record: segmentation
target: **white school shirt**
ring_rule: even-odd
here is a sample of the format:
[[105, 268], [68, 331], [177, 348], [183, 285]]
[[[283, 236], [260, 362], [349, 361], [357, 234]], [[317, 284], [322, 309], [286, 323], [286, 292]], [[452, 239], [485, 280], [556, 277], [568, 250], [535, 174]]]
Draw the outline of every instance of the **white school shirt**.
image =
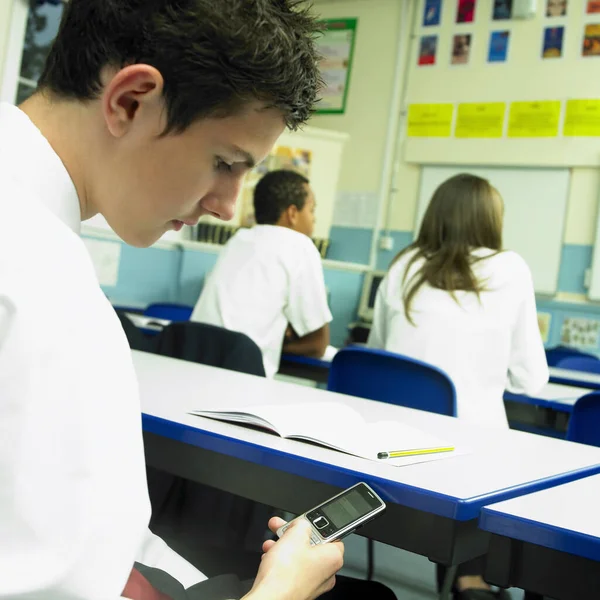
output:
[[240, 229], [225, 245], [213, 270], [210, 274], [192, 314], [191, 320], [210, 324], [246, 334], [258, 345], [262, 352], [264, 366], [267, 377], [271, 377], [278, 371], [284, 335], [289, 322], [298, 336], [302, 337], [319, 329], [331, 321], [332, 316], [327, 303], [327, 297], [320, 255], [311, 239], [305, 235], [288, 228], [274, 225], [257, 225], [249, 229]]
[[135, 560], [165, 570], [189, 587], [205, 578], [147, 529], [150, 513], [145, 471], [138, 387], [128, 344], [116, 314], [100, 289], [91, 261], [80, 237], [80, 206], [74, 185], [59, 157], [25, 114], [12, 105], [0, 104], [0, 598], [24, 598], [101, 600], [120, 597]]
[[[411, 307], [414, 327], [406, 318], [403, 302], [403, 279], [409, 260], [415, 253], [408, 253], [393, 265], [381, 284], [376, 297], [373, 325], [368, 341], [369, 346], [405, 355], [431, 364], [445, 371], [454, 382], [457, 395], [457, 416], [476, 424], [493, 427], [508, 426], [503, 400], [503, 392], [507, 389], [516, 393], [535, 394], [548, 380], [549, 374], [538, 324], [532, 278], [528, 266], [518, 254], [509, 250], [495, 255], [488, 249], [477, 249], [475, 255], [489, 257], [474, 264], [476, 277], [486, 281], [487, 291], [481, 292], [479, 301], [475, 292], [456, 291], [457, 303], [448, 292], [424, 284], [414, 297]], [[407, 282], [422, 263], [419, 259], [408, 273]]]

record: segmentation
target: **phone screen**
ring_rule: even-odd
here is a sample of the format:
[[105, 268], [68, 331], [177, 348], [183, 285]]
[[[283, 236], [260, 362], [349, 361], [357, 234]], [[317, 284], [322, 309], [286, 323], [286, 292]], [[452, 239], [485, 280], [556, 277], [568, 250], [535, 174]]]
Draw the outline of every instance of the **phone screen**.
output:
[[342, 496], [330, 503], [323, 506], [322, 510], [324, 514], [333, 525], [338, 529], [342, 529], [354, 521], [370, 513], [373, 508], [366, 500], [358, 489], [354, 489], [346, 495]]
[[327, 538], [373, 512], [384, 505], [376, 498], [366, 485], [360, 484], [341, 495], [325, 503], [305, 515], [323, 537]]

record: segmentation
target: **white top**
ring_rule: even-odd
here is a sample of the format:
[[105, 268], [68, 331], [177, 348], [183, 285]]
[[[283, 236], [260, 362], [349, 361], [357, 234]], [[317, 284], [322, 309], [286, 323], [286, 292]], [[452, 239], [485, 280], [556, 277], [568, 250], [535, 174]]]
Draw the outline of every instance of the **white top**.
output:
[[[62, 162], [28, 117], [14, 106], [0, 103], [0, 533], [0, 597], [102, 600], [121, 595], [135, 559], [168, 571], [188, 586], [204, 577], [147, 530], [150, 507], [147, 490], [138, 389], [128, 344], [115, 312], [99, 287], [92, 262], [79, 235], [80, 209], [76, 190]], [[22, 243], [25, 230], [29, 241]]]
[[[534, 292], [531, 274], [523, 259], [514, 252], [506, 251], [475, 263], [474, 270], [477, 277], [486, 281], [487, 291], [482, 292], [479, 300], [474, 292], [456, 291], [457, 303], [447, 291], [436, 289], [425, 283], [414, 297], [411, 309], [415, 327], [406, 318], [403, 302], [403, 277], [412, 253], [408, 253], [393, 265], [379, 287], [375, 303], [373, 324], [368, 341], [369, 346], [405, 355], [431, 364], [445, 371], [452, 379], [456, 388], [458, 417], [482, 425], [508, 427], [503, 401], [503, 391], [533, 395], [548, 381], [548, 371], [543, 345], [538, 327]], [[407, 283], [423, 262], [418, 260], [408, 274]], [[492, 254], [487, 248], [475, 251], [479, 257]]]
[[[134, 351], [133, 358], [139, 382], [143, 413], [287, 453], [302, 460], [306, 458], [339, 468], [417, 487], [427, 493], [465, 500], [478, 498], [600, 463], [600, 448], [593, 447], [507, 429], [477, 426], [463, 420], [293, 384], [254, 376], [152, 354]], [[261, 431], [191, 415], [189, 411], [219, 409], [222, 397], [241, 406], [260, 404], [304, 404], [308, 413], [312, 403], [327, 401], [340, 401], [358, 411], [367, 422], [394, 420], [420, 429], [455, 444], [459, 450], [468, 450], [466, 454], [400, 468], [388, 464], [367, 460], [298, 441], [284, 439]], [[203, 393], [197, 393], [200, 385]]]
[[206, 282], [190, 320], [211, 324], [248, 335], [261, 348], [266, 376], [271, 378], [278, 370], [285, 331], [289, 322], [297, 334], [302, 337], [321, 328], [333, 319], [328, 306], [322, 266], [320, 256], [312, 240], [305, 235], [285, 227], [270, 225], [257, 225], [250, 229], [240, 229], [226, 244]]

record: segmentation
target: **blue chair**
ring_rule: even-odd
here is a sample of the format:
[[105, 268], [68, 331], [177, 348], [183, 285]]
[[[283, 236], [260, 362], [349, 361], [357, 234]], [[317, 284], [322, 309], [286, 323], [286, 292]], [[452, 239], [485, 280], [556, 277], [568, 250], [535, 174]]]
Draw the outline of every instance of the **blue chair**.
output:
[[442, 370], [421, 361], [387, 351], [360, 347], [351, 347], [339, 350], [332, 362], [328, 382], [328, 390], [449, 416], [456, 416], [456, 392], [453, 382]]
[[145, 309], [143, 314], [148, 317], [168, 320], [176, 322], [189, 321], [194, 307], [172, 303], [152, 303]]
[[586, 357], [595, 358], [594, 356], [571, 347], [560, 345], [546, 350], [546, 358], [549, 367], [557, 366], [564, 359], [572, 357]]
[[586, 372], [600, 374], [600, 359], [586, 355], [584, 356], [573, 356], [563, 359], [558, 363], [557, 367], [565, 369]]
[[566, 439], [569, 441], [600, 447], [600, 392], [592, 392], [578, 399], [573, 409], [569, 422]]
[[[456, 392], [453, 382], [443, 371], [429, 364], [401, 355], [382, 350], [359, 347], [349, 347], [339, 351], [332, 361], [328, 381], [328, 390], [345, 394], [450, 416], [456, 417]], [[374, 571], [374, 542], [369, 539], [367, 543], [367, 579], [371, 581]], [[447, 570], [443, 590], [449, 590], [454, 579], [456, 568]], [[448, 593], [443, 591], [441, 597]]]

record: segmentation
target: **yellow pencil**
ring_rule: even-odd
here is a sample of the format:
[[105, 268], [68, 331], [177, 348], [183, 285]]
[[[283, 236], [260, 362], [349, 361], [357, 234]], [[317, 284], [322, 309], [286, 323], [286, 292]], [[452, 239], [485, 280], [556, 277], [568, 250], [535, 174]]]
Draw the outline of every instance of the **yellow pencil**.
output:
[[450, 452], [456, 449], [453, 447], [441, 447], [439, 448], [433, 448], [416, 450], [400, 451], [381, 452], [377, 454], [377, 459], [384, 459], [393, 458], [416, 455], [431, 454], [435, 453]]

